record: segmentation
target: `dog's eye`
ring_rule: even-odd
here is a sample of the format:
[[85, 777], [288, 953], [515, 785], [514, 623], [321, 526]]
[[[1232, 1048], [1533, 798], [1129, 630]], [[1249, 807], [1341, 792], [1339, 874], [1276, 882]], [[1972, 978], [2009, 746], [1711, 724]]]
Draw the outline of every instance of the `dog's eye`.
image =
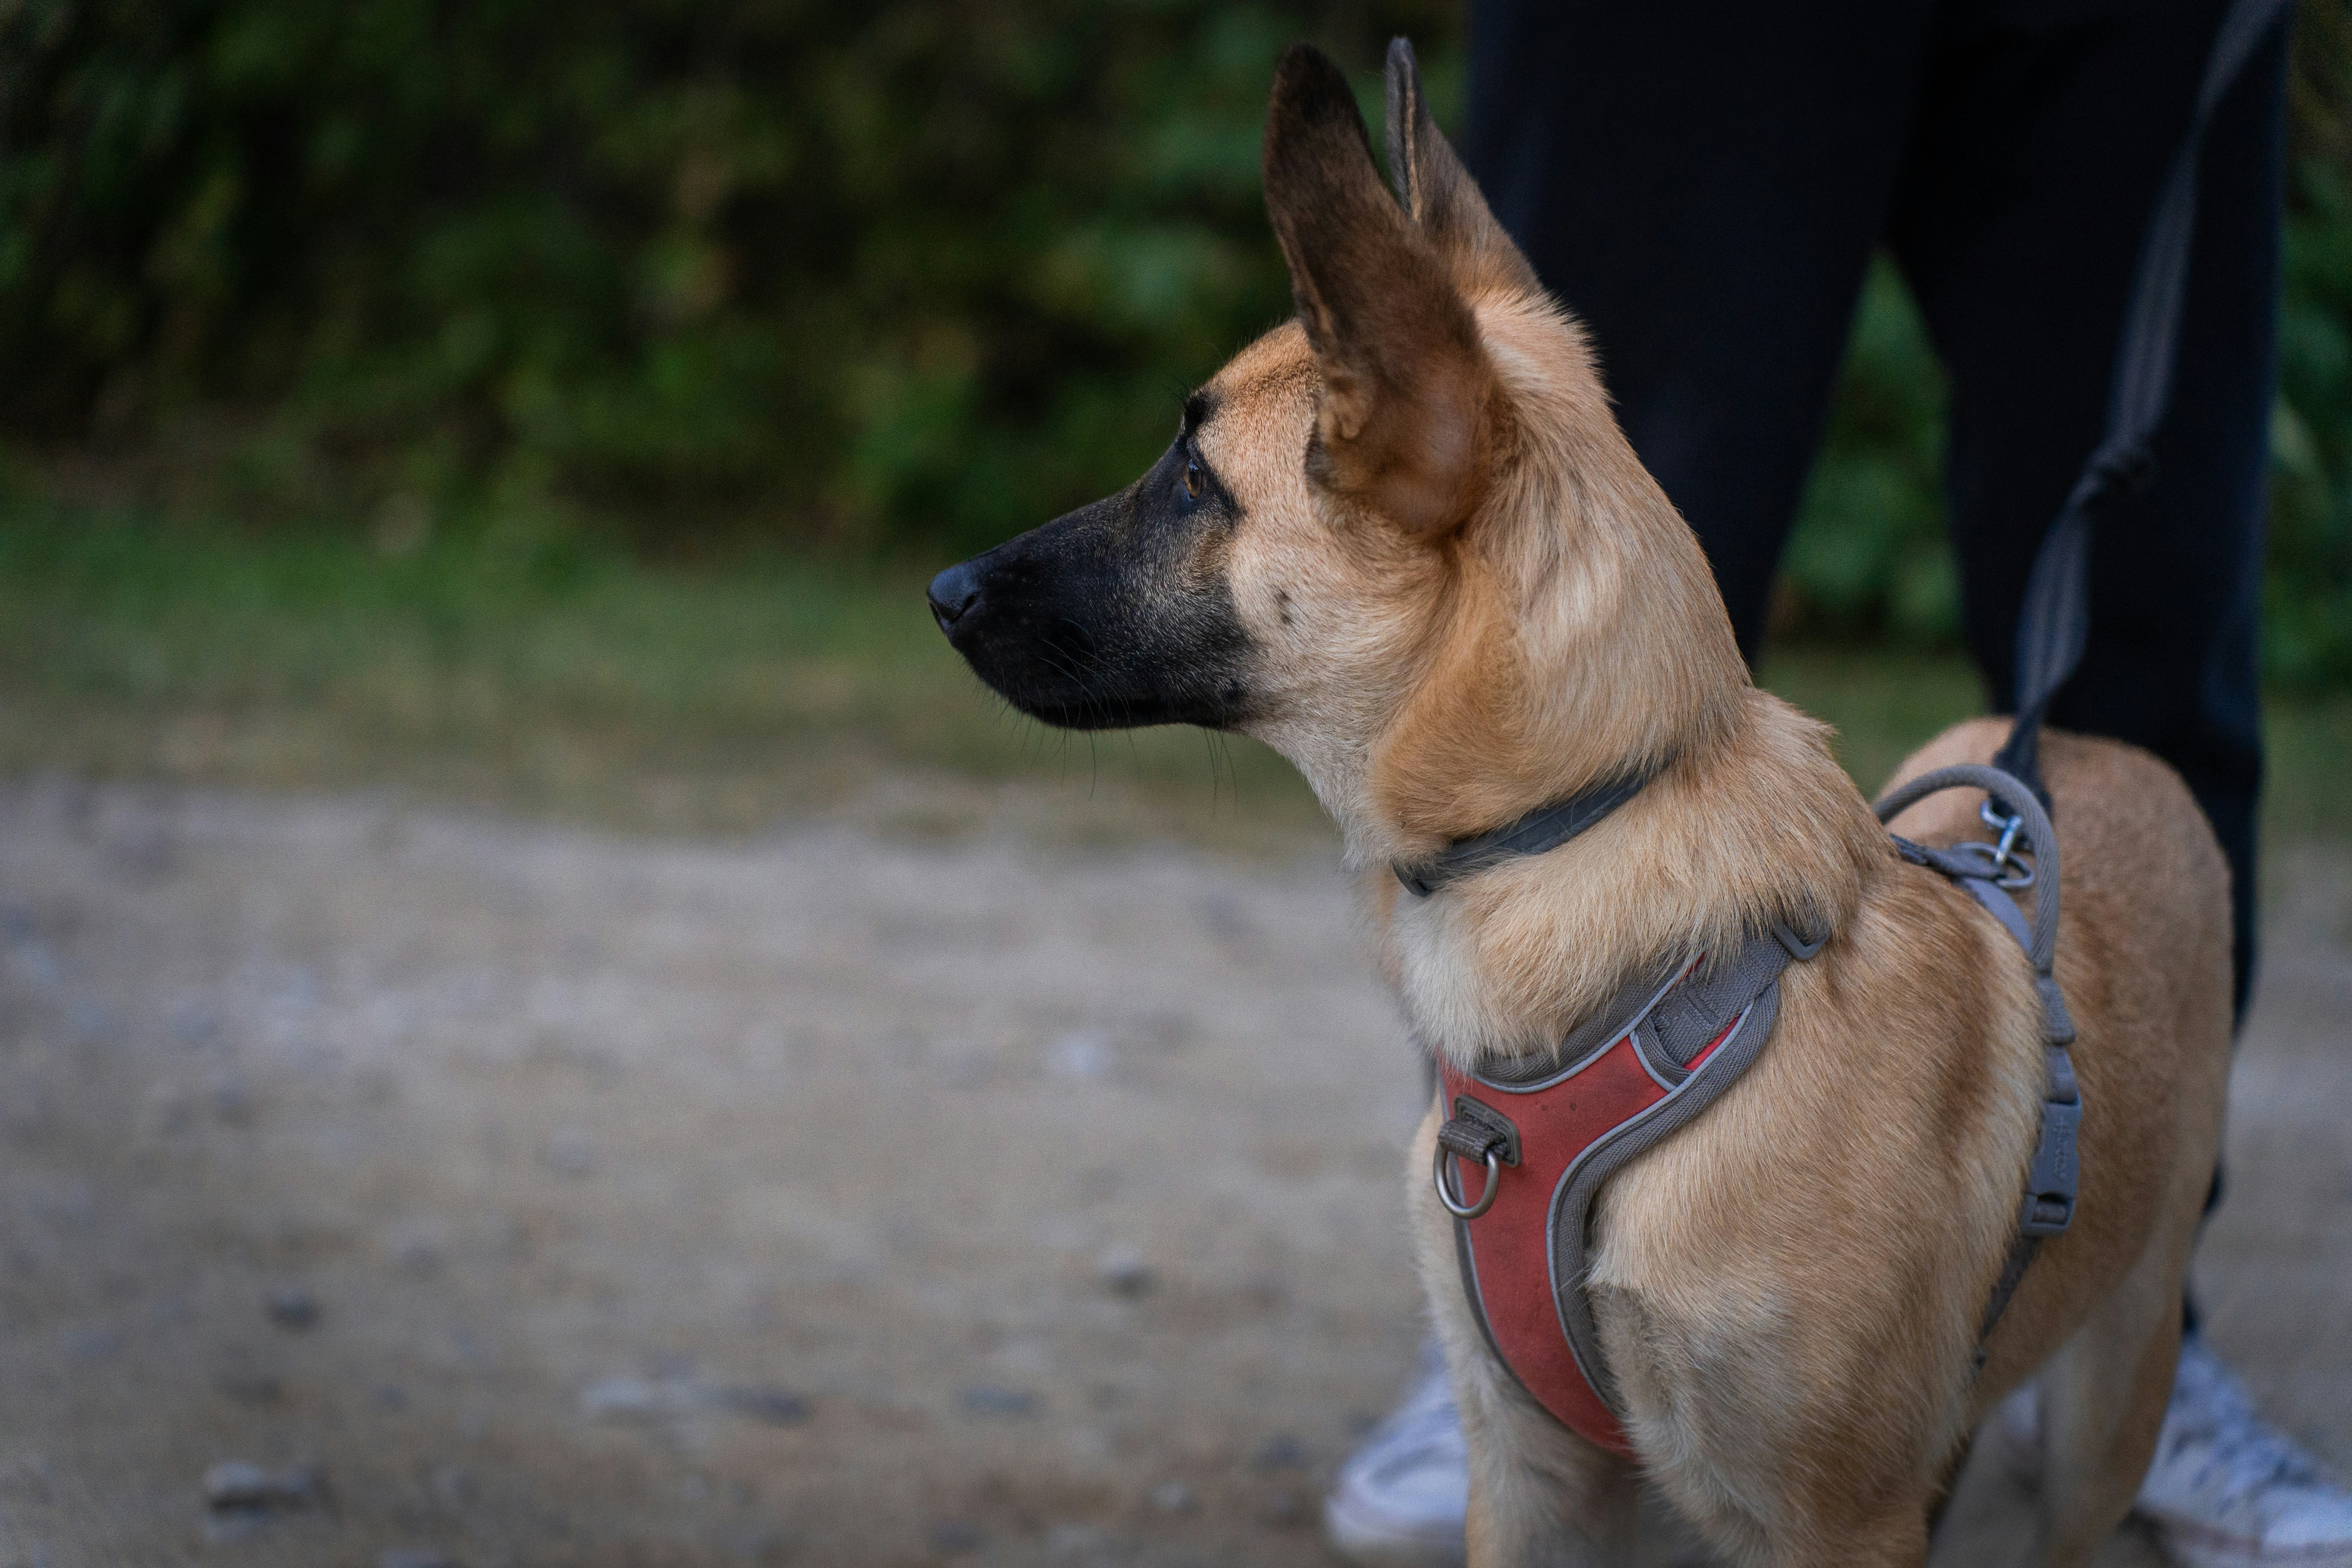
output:
[[1185, 489], [1190, 499], [1198, 500], [1205, 489], [1205, 473], [1197, 457], [1188, 457], [1183, 479]]

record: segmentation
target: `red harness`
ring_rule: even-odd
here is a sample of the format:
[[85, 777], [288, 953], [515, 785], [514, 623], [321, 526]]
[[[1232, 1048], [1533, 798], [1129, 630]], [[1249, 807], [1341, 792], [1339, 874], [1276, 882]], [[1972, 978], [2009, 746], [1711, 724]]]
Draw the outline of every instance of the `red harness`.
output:
[[[1521, 1163], [1501, 1170], [1496, 1201], [1481, 1216], [1461, 1222], [1467, 1264], [1485, 1325], [1499, 1356], [1545, 1409], [1588, 1439], [1629, 1458], [1634, 1452], [1622, 1426], [1585, 1374], [1561, 1320], [1554, 1289], [1550, 1239], [1552, 1202], [1578, 1157], [1665, 1099], [1670, 1091], [1644, 1070], [1629, 1033], [1574, 1075], [1546, 1089], [1514, 1095], [1446, 1069], [1443, 1076], [1448, 1101], [1484, 1095], [1498, 1100], [1520, 1130]], [[1460, 1175], [1465, 1200], [1475, 1205], [1483, 1193], [1486, 1171], [1480, 1166]], [[1731, 1032], [1728, 1025], [1707, 1052]]]
[[[1516, 1081], [1440, 1068], [1449, 1129], [1464, 1129], [1437, 1152], [1440, 1192], [1457, 1215], [1457, 1247], [1469, 1301], [1496, 1355], [1543, 1408], [1590, 1441], [1630, 1458], [1634, 1450], [1608, 1397], [1585, 1292], [1586, 1223], [1600, 1182], [1666, 1133], [1685, 1124], [1739, 1076], [1759, 1052], [1777, 1017], [1777, 975], [1791, 956], [1809, 956], [1818, 946], [1790, 938], [1754, 943], [1710, 982], [1694, 981], [1695, 963], [1680, 968], [1608, 1039], [1541, 1076]], [[1698, 1047], [1685, 1058], [1669, 1042], [1677, 1029]], [[1483, 1159], [1465, 1156], [1469, 1139], [1489, 1145]], [[1496, 1183], [1492, 1203], [1485, 1202], [1489, 1172]], [[1679, 1003], [1679, 1016], [1665, 1016], [1670, 1002]]]
[[[1499, 1062], [1472, 1074], [1442, 1063], [1444, 1101], [1433, 1172], [1439, 1200], [1455, 1215], [1457, 1249], [1467, 1300], [1495, 1354], [1544, 1409], [1591, 1442], [1633, 1457], [1588, 1298], [1588, 1222], [1601, 1185], [1626, 1163], [1694, 1120], [1754, 1063], [1777, 1023], [1780, 976], [1790, 962], [1811, 959], [1823, 942], [1782, 924], [1715, 958], [1665, 965], [1625, 988], [1563, 1040], [1550, 1061]], [[1903, 858], [1943, 873], [1992, 911], [2028, 951], [2042, 1002], [2049, 1080], [2018, 1234], [1979, 1331], [1979, 1356], [2042, 1239], [2067, 1228], [2076, 1194], [2075, 1131], [2082, 1110], [2066, 1047], [2074, 1035], [2053, 973], [2058, 911], [2057, 850], [2045, 813], [2029, 787], [1994, 768], [1956, 764], [1908, 782], [1874, 806], [1882, 823], [1924, 795], [1956, 786], [1987, 790], [1986, 820], [2002, 833], [1999, 844], [1967, 842], [1941, 851], [1895, 839]], [[1585, 831], [1639, 790], [1648, 772], [1635, 772], [1394, 870], [1405, 889], [1421, 899], [1502, 858], [1542, 853]], [[2032, 921], [1995, 884], [2009, 889], [2036, 889]]]

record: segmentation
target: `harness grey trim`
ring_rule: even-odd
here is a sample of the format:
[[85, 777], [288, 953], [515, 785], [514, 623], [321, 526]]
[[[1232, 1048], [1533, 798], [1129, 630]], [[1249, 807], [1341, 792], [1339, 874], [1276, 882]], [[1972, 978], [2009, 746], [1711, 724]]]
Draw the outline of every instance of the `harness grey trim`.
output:
[[1417, 897], [1426, 898], [1442, 887], [1516, 857], [1542, 854], [1581, 835], [1640, 792], [1664, 766], [1662, 760], [1597, 784], [1566, 799], [1544, 805], [1501, 827], [1455, 842], [1422, 862], [1392, 862], [1392, 869], [1402, 885]]
[[1486, 1064], [1473, 1070], [1472, 1077], [1487, 1086], [1510, 1092], [1526, 1093], [1547, 1088], [1582, 1070], [1627, 1033], [1627, 1029], [1655, 1007], [1690, 968], [1688, 961], [1677, 958], [1657, 963], [1622, 987], [1600, 1011], [1570, 1030], [1557, 1051], [1539, 1057], [1520, 1057]]
[[[1702, 988], [1710, 994], [1682, 1009], [1683, 1027], [1694, 1026], [1702, 1016], [1714, 1021], [1686, 1053], [1694, 1055], [1730, 1022], [1733, 1031], [1696, 1071], [1685, 1070], [1667, 1096], [1590, 1146], [1567, 1168], [1556, 1190], [1548, 1222], [1553, 1300], [1564, 1337], [1591, 1388], [1622, 1422], [1628, 1413], [1603, 1356], [1590, 1297], [1591, 1213], [1601, 1185], [1634, 1159], [1688, 1124], [1740, 1079], [1761, 1053], [1778, 1020], [1780, 976], [1797, 951], [1777, 935], [1748, 941], [1730, 963], [1717, 967], [1717, 984]], [[1636, 1027], [1635, 1050], [1659, 1077], [1640, 1036], [1647, 1022]], [[1818, 940], [1803, 949], [1808, 958], [1822, 945]], [[1721, 1012], [1727, 995], [1738, 997]]]

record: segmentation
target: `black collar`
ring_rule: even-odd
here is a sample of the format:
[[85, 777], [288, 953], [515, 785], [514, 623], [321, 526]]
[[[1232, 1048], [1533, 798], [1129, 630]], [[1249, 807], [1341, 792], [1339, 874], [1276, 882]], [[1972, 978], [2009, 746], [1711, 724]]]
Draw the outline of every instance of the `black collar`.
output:
[[1640, 792], [1663, 769], [1662, 762], [1596, 784], [1568, 798], [1538, 808], [1500, 828], [1454, 842], [1424, 861], [1391, 863], [1399, 881], [1416, 897], [1427, 897], [1440, 888], [1514, 857], [1542, 854], [1569, 841], [1591, 828]]

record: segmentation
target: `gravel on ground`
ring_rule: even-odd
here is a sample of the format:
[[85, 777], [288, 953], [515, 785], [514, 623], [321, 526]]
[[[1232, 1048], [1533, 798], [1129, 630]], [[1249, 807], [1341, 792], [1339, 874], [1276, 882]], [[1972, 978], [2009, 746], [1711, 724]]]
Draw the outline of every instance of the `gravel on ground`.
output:
[[[1164, 843], [1064, 845], [1019, 811], [831, 822], [733, 840], [627, 838], [361, 795], [307, 797], [51, 780], [0, 787], [0, 1568], [196, 1563], [241, 1564], [1321, 1563], [1319, 1489], [1411, 1370], [1421, 1330], [1402, 1233], [1404, 1138], [1418, 1111], [1419, 1075], [1370, 969], [1328, 841], [1244, 856]], [[2262, 996], [2233, 1084], [2229, 1202], [2204, 1245], [2198, 1274], [2211, 1331], [2276, 1417], [2341, 1469], [2352, 1441], [2352, 850], [2317, 841], [2276, 855]], [[1990, 1561], [2023, 1539], [2025, 1494], [2000, 1476], [1973, 1475], [1938, 1562]], [[2103, 1563], [2156, 1561], [2127, 1534]], [[1662, 1524], [1653, 1557], [1687, 1557]]]

